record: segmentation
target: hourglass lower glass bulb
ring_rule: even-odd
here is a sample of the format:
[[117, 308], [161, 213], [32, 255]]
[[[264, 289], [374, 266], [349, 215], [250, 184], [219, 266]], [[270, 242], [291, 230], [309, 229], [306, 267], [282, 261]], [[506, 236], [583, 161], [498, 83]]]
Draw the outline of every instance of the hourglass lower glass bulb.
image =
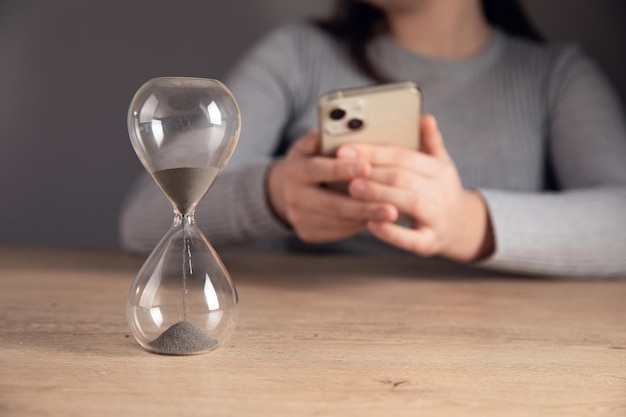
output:
[[154, 250], [140, 270], [130, 290], [127, 313], [134, 336], [145, 349], [158, 353], [176, 355], [187, 355], [216, 349], [230, 336], [235, 327], [237, 319], [237, 293], [226, 269], [213, 249], [194, 223], [193, 216], [177, 214], [173, 225]]
[[174, 355], [196, 354], [216, 349], [226, 341], [236, 327], [238, 299], [234, 284], [216, 252], [195, 224], [194, 210], [232, 154], [239, 136], [240, 116], [238, 107], [230, 91], [217, 80], [171, 77], [150, 80], [137, 91], [129, 109], [129, 131], [134, 149], [145, 167], [173, 206], [175, 214], [173, 225], [157, 245], [140, 270], [131, 286], [127, 307], [127, 318], [133, 334], [140, 345], [151, 352]]

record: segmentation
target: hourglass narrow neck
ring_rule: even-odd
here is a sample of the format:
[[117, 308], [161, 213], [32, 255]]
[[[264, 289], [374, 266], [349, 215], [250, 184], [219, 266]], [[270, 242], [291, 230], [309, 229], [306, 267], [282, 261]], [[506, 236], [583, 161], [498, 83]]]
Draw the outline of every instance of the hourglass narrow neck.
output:
[[182, 214], [176, 210], [175, 214], [173, 227], [174, 226], [195, 225], [195, 211], [191, 211], [193, 212], [186, 214]]

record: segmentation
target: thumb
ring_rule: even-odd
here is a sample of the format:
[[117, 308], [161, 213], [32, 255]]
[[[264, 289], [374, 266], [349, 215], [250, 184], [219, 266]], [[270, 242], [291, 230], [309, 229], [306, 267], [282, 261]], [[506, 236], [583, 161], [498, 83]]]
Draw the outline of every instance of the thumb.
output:
[[317, 154], [319, 152], [320, 140], [318, 132], [315, 130], [311, 130], [306, 133], [297, 140], [292, 146], [288, 152], [288, 154], [294, 154], [302, 156], [309, 156]]
[[450, 157], [445, 147], [442, 135], [438, 127], [436, 119], [433, 115], [427, 114], [421, 118], [421, 142], [422, 151], [435, 157], [450, 159]]

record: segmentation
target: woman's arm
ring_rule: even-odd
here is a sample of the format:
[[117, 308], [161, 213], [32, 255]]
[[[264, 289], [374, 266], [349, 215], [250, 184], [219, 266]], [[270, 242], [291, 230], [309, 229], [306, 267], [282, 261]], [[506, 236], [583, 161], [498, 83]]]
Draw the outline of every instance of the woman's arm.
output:
[[615, 91], [597, 66], [575, 48], [568, 48], [560, 57], [553, 69], [548, 91], [550, 109], [548, 131], [549, 161], [557, 183], [557, 191], [538, 194], [532, 193], [516, 193], [492, 190], [480, 190], [489, 208], [493, 224], [496, 246], [495, 254], [482, 264], [487, 267], [520, 271], [571, 276], [598, 276], [626, 274], [626, 121], [623, 107]]

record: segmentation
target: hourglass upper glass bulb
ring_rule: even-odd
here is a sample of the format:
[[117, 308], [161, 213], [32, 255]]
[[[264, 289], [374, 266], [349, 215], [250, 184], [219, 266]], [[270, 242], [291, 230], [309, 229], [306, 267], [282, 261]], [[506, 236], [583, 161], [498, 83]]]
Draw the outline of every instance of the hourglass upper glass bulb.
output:
[[132, 145], [143, 165], [181, 214], [188, 214], [193, 210], [232, 155], [239, 137], [240, 121], [240, 111], [234, 98], [226, 86], [217, 80], [178, 77], [152, 79], [144, 84], [136, 93], [129, 108], [128, 125]]

